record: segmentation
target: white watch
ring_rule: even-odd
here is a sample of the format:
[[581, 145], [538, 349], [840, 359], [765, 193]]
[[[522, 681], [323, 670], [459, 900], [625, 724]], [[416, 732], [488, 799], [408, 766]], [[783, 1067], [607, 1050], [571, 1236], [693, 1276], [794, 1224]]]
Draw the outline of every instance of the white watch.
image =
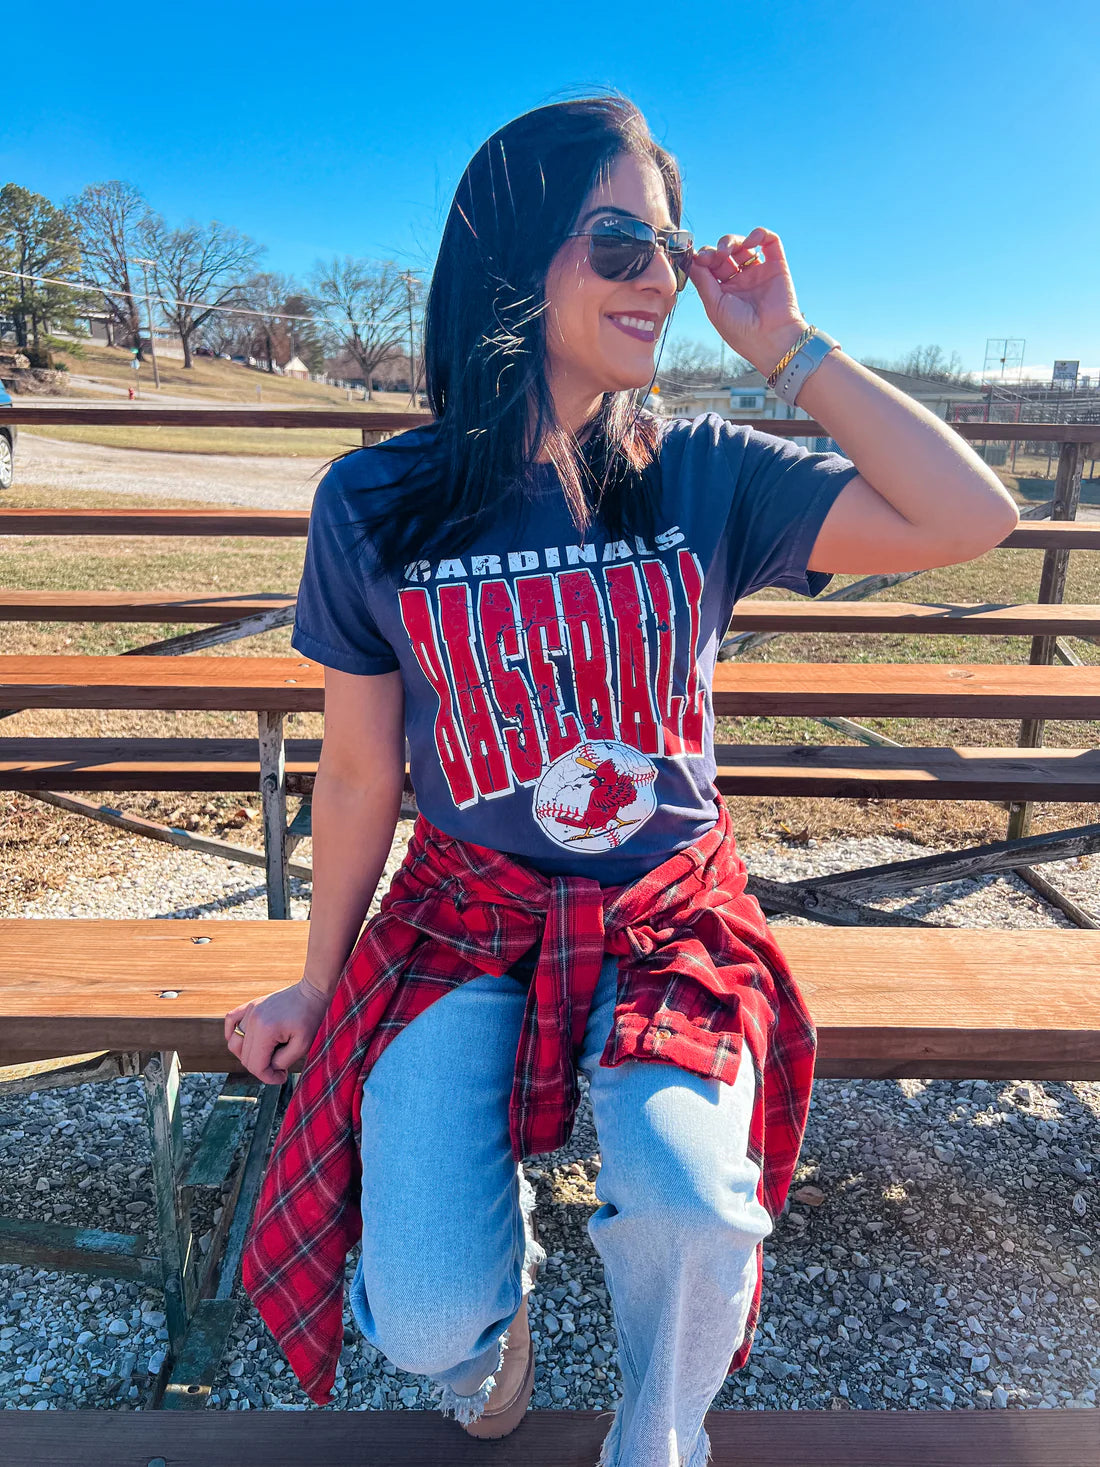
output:
[[779, 398], [791, 406], [796, 405], [798, 395], [807, 378], [816, 370], [832, 350], [841, 349], [840, 344], [827, 334], [817, 329], [814, 336], [801, 347], [784, 369], [773, 388]]

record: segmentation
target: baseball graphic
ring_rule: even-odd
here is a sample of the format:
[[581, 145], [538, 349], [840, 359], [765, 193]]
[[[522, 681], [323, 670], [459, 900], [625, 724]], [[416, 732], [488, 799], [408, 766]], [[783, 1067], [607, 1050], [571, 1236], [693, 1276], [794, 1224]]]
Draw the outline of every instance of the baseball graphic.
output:
[[658, 768], [639, 749], [615, 740], [595, 740], [582, 743], [554, 761], [545, 771], [534, 789], [533, 811], [543, 831], [560, 846], [592, 852], [601, 852], [621, 846], [656, 810], [655, 782]]

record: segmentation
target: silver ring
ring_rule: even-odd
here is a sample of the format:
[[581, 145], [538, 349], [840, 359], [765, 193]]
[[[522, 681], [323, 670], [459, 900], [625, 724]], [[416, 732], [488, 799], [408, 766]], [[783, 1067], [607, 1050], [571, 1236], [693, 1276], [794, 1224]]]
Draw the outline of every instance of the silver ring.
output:
[[241, 1037], [245, 1037], [245, 1032], [238, 1023], [235, 1027], [233, 1032]]

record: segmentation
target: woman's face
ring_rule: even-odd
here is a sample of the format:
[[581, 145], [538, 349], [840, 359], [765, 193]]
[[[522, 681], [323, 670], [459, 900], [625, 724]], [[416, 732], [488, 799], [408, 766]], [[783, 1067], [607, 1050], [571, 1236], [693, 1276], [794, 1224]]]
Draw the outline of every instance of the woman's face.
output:
[[[551, 261], [546, 283], [546, 330], [548, 379], [556, 398], [563, 394], [573, 403], [601, 394], [646, 386], [653, 376], [656, 344], [676, 297], [676, 279], [666, 253], [659, 247], [644, 272], [629, 281], [604, 280], [588, 263], [588, 238], [568, 238]], [[653, 162], [623, 153], [613, 161], [601, 184], [590, 193], [573, 228], [582, 231], [607, 214], [629, 213], [662, 230], [673, 229], [665, 186]]]

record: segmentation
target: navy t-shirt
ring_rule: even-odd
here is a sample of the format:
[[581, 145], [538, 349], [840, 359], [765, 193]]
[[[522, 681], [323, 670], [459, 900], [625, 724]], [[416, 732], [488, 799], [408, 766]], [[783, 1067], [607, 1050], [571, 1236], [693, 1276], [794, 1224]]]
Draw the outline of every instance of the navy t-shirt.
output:
[[[520, 496], [512, 525], [486, 528], [462, 555], [415, 560], [387, 579], [352, 526], [357, 514], [349, 488], [390, 483], [410, 462], [406, 455], [366, 447], [332, 465], [316, 490], [292, 639], [294, 649], [322, 664], [357, 675], [402, 671], [411, 779], [421, 811], [445, 833], [509, 853], [548, 875], [587, 875], [605, 885], [633, 881], [705, 833], [715, 823], [712, 676], [735, 600], [770, 585], [815, 597], [832, 578], [805, 566], [830, 506], [858, 468], [837, 453], [818, 453], [712, 414], [660, 421], [661, 497], [654, 539], [614, 540], [594, 524], [581, 542], [552, 465], [538, 465], [530, 500]], [[402, 435], [411, 444], [424, 428]]]

